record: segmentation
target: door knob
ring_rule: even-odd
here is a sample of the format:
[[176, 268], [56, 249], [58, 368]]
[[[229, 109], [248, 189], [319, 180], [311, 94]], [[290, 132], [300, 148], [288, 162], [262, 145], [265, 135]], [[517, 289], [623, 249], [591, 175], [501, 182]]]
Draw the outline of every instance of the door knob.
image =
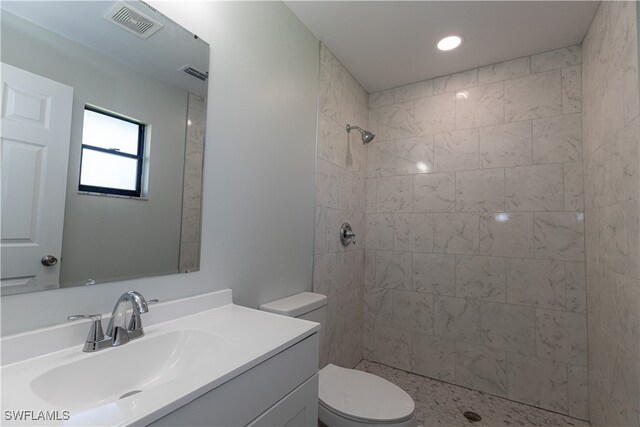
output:
[[47, 267], [53, 266], [57, 264], [58, 260], [55, 256], [51, 255], [45, 255], [41, 260], [41, 264]]

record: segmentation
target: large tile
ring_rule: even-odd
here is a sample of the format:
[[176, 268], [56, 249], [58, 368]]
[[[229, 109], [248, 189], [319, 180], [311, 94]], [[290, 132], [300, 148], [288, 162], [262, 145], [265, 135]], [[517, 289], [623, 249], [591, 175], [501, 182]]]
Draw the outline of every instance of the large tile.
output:
[[579, 64], [575, 66], [569, 67], [562, 69], [562, 113], [567, 114], [581, 112], [582, 106], [582, 68]]
[[455, 210], [455, 172], [446, 172], [444, 173], [437, 173], [418, 175], [414, 177], [414, 210], [422, 212], [450, 212]]
[[433, 172], [434, 168], [433, 147], [433, 136], [418, 137], [398, 140], [395, 143], [396, 148], [395, 165], [395, 170], [397, 175], [414, 174], [423, 174]]
[[478, 73], [478, 83], [481, 84], [491, 83], [523, 76], [530, 74], [530, 56], [490, 65], [479, 68]]
[[337, 293], [337, 258], [336, 253], [328, 253], [324, 254], [314, 254], [313, 291], [331, 297]]
[[504, 86], [503, 82], [498, 82], [462, 90], [456, 93], [456, 128], [460, 129], [492, 125], [504, 122]]
[[367, 287], [364, 291], [364, 321], [370, 324], [376, 324], [390, 326], [392, 325], [393, 309], [393, 292], [391, 289], [371, 287]]
[[337, 287], [338, 293], [344, 293], [354, 288], [355, 286], [355, 275], [357, 259], [353, 256], [357, 252], [349, 252], [344, 251], [336, 253]]
[[368, 100], [368, 104], [369, 108], [373, 109], [384, 106], [390, 105], [394, 103], [394, 92], [393, 88], [388, 90], [381, 91], [369, 94]]
[[512, 213], [503, 213], [493, 214], [480, 214], [480, 254], [485, 255], [511, 257], [529, 258], [533, 257], [533, 214], [528, 212]]
[[477, 68], [465, 71], [448, 75], [434, 79], [434, 93], [438, 94], [448, 92], [455, 91], [475, 86], [477, 85]]
[[433, 296], [429, 294], [406, 291], [393, 290], [393, 326], [401, 329], [424, 333], [431, 334], [433, 330]]
[[461, 254], [477, 254], [479, 251], [479, 218], [478, 214], [464, 213], [442, 213], [438, 214], [434, 214], [434, 252], [442, 253]]
[[582, 63], [581, 54], [581, 46], [570, 46], [572, 47], [563, 48], [531, 56], [531, 70], [533, 73], [537, 73], [576, 65]]
[[586, 367], [573, 365], [568, 365], [567, 369], [568, 383], [568, 412], [571, 416], [582, 419], [589, 419], [588, 396], [588, 371]]
[[480, 324], [480, 302], [464, 298], [460, 298], [440, 296], [434, 296], [434, 333], [449, 339], [463, 341], [481, 343]]
[[568, 392], [567, 369], [565, 363], [541, 359], [533, 356], [509, 353], [507, 366], [508, 388], [507, 397], [536, 406], [564, 413], [568, 413], [568, 405], [567, 398]]
[[456, 291], [455, 286], [455, 255], [443, 254], [413, 253], [413, 287], [415, 291], [436, 294], [455, 296]]
[[534, 214], [534, 233], [535, 257], [541, 259], [554, 259], [570, 261], [584, 261], [584, 214], [580, 212], [540, 212]]
[[537, 355], [540, 357], [569, 363], [581, 366], [586, 366], [587, 360], [587, 344], [586, 317], [584, 314], [538, 309], [536, 309], [537, 340], [536, 345]]
[[395, 235], [394, 244], [394, 249], [401, 251], [426, 252], [433, 252], [433, 215], [428, 213], [410, 213], [408, 214], [394, 214], [394, 231]]
[[374, 331], [374, 357], [375, 361], [394, 367], [406, 370], [411, 370], [411, 333], [403, 330], [381, 326], [375, 326]]
[[561, 71], [557, 70], [515, 79], [505, 81], [505, 117], [506, 121], [515, 121], [560, 115], [562, 111]]
[[459, 342], [456, 344], [457, 348], [456, 369], [456, 383], [463, 386], [493, 394], [499, 396], [507, 396], [507, 362], [506, 352], [481, 346]]
[[582, 135], [581, 116], [579, 113], [535, 120], [533, 122], [533, 153], [534, 163], [578, 162], [582, 160]]
[[354, 192], [354, 174], [345, 169], [338, 169], [338, 201], [337, 208], [343, 210], [349, 210], [353, 201], [355, 197], [362, 195], [364, 191], [364, 187], [362, 187], [362, 193], [358, 194]]
[[633, 43], [629, 43], [627, 53], [625, 54], [626, 58], [622, 77], [624, 90], [623, 95], [623, 102], [624, 122], [627, 123], [640, 114], [640, 97], [636, 96], [639, 85], [639, 72], [638, 68], [639, 64], [638, 55], [638, 50]]
[[378, 212], [408, 212], [412, 211], [413, 199], [413, 176], [397, 176], [395, 177], [383, 177], [377, 179], [377, 208]]
[[364, 323], [363, 330], [363, 359], [373, 359], [374, 335], [374, 326], [369, 323]]
[[364, 282], [366, 286], [371, 287], [375, 286], [375, 250], [369, 249], [364, 250]]
[[506, 301], [505, 259], [496, 257], [472, 256], [456, 256], [456, 295], [464, 297], [492, 301]]
[[344, 145], [344, 129], [339, 129], [335, 121], [327, 116], [323, 113], [319, 111], [318, 116], [318, 127], [317, 150], [317, 157], [334, 164], [338, 164], [342, 151], [341, 149]]
[[435, 170], [439, 172], [448, 171], [474, 169], [478, 168], [478, 133], [477, 129], [470, 129], [451, 132], [442, 133], [434, 135], [434, 164]]
[[376, 286], [380, 287], [409, 290], [412, 290], [412, 254], [408, 252], [376, 251], [376, 257], [375, 266]]
[[485, 168], [526, 165], [532, 164], [532, 138], [531, 121], [522, 121], [492, 126], [484, 127], [479, 129], [479, 151], [480, 167]]
[[637, 160], [640, 158], [640, 118], [639, 116], [620, 131], [617, 135], [611, 146], [605, 167], [609, 176], [606, 190], [612, 193], [611, 198], [616, 201], [626, 201], [630, 199], [636, 199], [640, 197], [640, 161]]
[[315, 198], [317, 206], [332, 207], [336, 208], [338, 205], [338, 185], [339, 167], [320, 159], [317, 160], [316, 183], [316, 194]]
[[382, 107], [378, 108], [378, 139], [384, 140], [409, 137], [413, 135], [414, 117], [414, 107], [413, 102], [406, 102]]
[[[370, 213], [366, 215], [366, 245], [367, 249], [374, 249], [393, 250], [394, 244], [394, 233], [393, 216], [390, 214], [378, 214]], [[339, 233], [339, 228], [336, 234], [336, 237]]]
[[566, 284], [567, 288], [566, 292], [567, 302], [567, 310], [584, 313], [587, 309], [586, 279], [585, 276], [585, 266], [584, 262], [565, 262], [566, 280]]
[[535, 354], [536, 350], [536, 339], [535, 332], [536, 320], [534, 308], [487, 302], [481, 302], [481, 319], [483, 343], [487, 346], [504, 350], [513, 351], [524, 354]]
[[583, 166], [582, 162], [576, 162], [572, 163], [564, 163], [564, 211], [584, 211], [584, 195], [583, 172]]
[[613, 363], [611, 377], [611, 386], [605, 404], [609, 404], [615, 416], [609, 420], [613, 423], [618, 423], [618, 425], [633, 426], [640, 424], [640, 363], [638, 363], [637, 353], [631, 353], [618, 346], [613, 351]]
[[412, 336], [412, 371], [428, 377], [450, 382], [455, 381], [455, 366], [456, 350], [455, 341], [445, 339], [436, 335], [429, 335], [422, 333], [414, 333]]
[[505, 173], [504, 169], [482, 169], [484, 170], [466, 171], [460, 171], [456, 172], [456, 210], [466, 212], [503, 212], [505, 208]]
[[567, 305], [565, 293], [567, 286], [565, 278], [565, 262], [549, 260], [519, 259], [507, 259], [507, 301], [513, 304], [552, 309], [565, 309]]
[[620, 274], [615, 275], [616, 312], [612, 314], [615, 320], [613, 336], [619, 344], [629, 352], [637, 352], [640, 359], [640, 281]]
[[385, 177], [395, 175], [395, 147], [392, 141], [376, 141], [367, 145], [367, 177]]
[[[350, 218], [344, 213], [346, 212], [337, 209], [327, 208], [323, 210], [325, 214], [325, 239], [324, 252], [334, 252], [341, 251], [345, 248], [341, 244], [339, 238], [336, 234], [336, 230], [340, 230], [341, 225], [346, 221], [350, 221]], [[362, 225], [362, 229], [364, 229], [364, 225]]]
[[365, 212], [370, 213], [377, 213], [377, 178], [366, 178], [365, 201]]
[[524, 166], [509, 168], [506, 169], [506, 185], [507, 209], [510, 211], [562, 211], [564, 207], [563, 186], [563, 164], [549, 164], [545, 165]]
[[342, 91], [339, 85], [329, 79], [325, 79], [321, 78], [319, 84], [318, 107], [319, 111], [327, 117], [336, 121], [340, 119], [341, 115], [341, 111]]
[[451, 93], [445, 93], [447, 94], [437, 95], [419, 99], [415, 101], [415, 135], [426, 135], [455, 130], [455, 95]]
[[632, 201], [616, 204], [603, 209], [602, 221], [599, 225], [599, 240], [602, 252], [602, 260], [616, 273], [623, 274], [633, 278], [640, 278], [640, 200], [632, 200]]
[[433, 80], [427, 80], [395, 88], [395, 98], [396, 102], [402, 102], [415, 99], [427, 97], [433, 95]]

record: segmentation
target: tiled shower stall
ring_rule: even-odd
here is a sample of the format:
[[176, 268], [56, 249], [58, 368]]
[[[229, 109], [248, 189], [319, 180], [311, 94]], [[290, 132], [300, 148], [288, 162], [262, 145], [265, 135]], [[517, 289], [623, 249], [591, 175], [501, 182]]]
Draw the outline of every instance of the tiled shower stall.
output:
[[584, 233], [581, 119], [581, 47], [572, 47], [471, 70], [370, 95], [370, 108], [377, 121], [377, 140], [368, 147], [365, 306], [366, 356], [387, 365], [575, 416], [586, 417], [586, 304], [584, 277]]
[[[640, 301], [638, 231], [639, 164], [637, 20], [634, 2], [602, 3], [583, 44], [499, 63], [371, 94], [367, 94], [323, 44], [321, 48], [320, 94], [318, 109], [314, 291], [329, 295], [329, 315], [321, 362], [353, 367], [361, 358], [583, 419], [598, 425], [637, 425], [640, 402]], [[342, 249], [337, 234], [343, 222], [352, 222], [358, 244]], [[357, 135], [345, 133], [346, 123], [369, 129], [378, 136], [365, 147]], [[587, 213], [583, 193], [583, 171], [586, 170]], [[589, 272], [589, 299], [584, 271]]]

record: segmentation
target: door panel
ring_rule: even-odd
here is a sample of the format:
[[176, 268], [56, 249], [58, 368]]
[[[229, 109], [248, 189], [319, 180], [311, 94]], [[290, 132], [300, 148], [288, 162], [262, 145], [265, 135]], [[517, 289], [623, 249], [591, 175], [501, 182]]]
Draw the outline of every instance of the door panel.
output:
[[2, 63], [2, 79], [0, 97], [2, 101], [0, 142], [0, 160], [2, 184], [1, 190], [1, 256], [2, 266], [1, 289], [3, 295], [58, 287], [61, 260], [55, 266], [45, 267], [40, 261], [46, 254], [60, 258], [61, 250], [73, 96], [73, 88], [15, 67]]

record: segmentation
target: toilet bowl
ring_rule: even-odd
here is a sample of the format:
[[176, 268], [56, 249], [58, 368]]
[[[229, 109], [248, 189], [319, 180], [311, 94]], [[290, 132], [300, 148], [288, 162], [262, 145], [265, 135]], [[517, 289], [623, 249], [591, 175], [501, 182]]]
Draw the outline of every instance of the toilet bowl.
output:
[[[319, 371], [319, 403], [318, 408], [319, 420], [329, 427], [360, 427], [364, 426], [389, 427], [413, 427], [417, 425], [415, 414], [415, 405], [410, 395], [394, 384], [373, 374], [329, 364]], [[260, 309], [269, 312], [314, 321], [323, 325], [326, 320], [326, 295], [304, 292], [289, 297], [261, 305]], [[320, 345], [322, 345], [322, 328], [320, 334]]]

